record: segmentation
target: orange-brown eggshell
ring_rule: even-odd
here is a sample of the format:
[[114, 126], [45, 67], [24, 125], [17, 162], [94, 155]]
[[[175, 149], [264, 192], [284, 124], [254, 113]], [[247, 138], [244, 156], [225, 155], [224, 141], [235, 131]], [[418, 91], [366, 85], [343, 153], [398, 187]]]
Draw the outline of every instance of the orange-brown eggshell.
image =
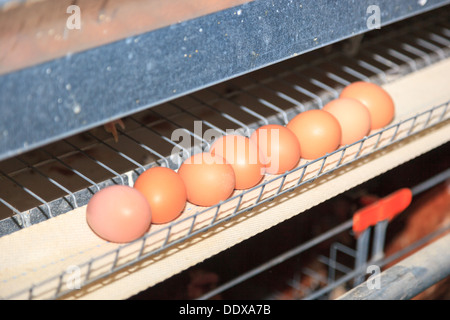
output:
[[336, 150], [340, 146], [342, 133], [340, 125], [336, 118], [328, 112], [321, 110], [314, 109], [312, 110], [305, 111], [297, 115], [287, 124], [287, 128], [291, 130], [296, 135], [301, 147], [302, 158], [309, 159], [316, 159]]
[[238, 135], [227, 135], [221, 137], [214, 142], [210, 149], [210, 154], [219, 156], [223, 158], [232, 166], [235, 173], [236, 181], [235, 189], [248, 189], [258, 184], [262, 179], [265, 173], [264, 159], [258, 148], [258, 146], [246, 137]]
[[187, 199], [186, 187], [180, 176], [172, 169], [164, 167], [154, 167], [145, 171], [139, 176], [134, 185], [134, 187], [144, 195], [149, 203], [152, 210], [152, 223], [157, 224], [161, 224], [170, 222], [176, 219], [181, 213], [185, 207]]
[[211, 206], [216, 204], [229, 198], [234, 190], [235, 186], [235, 174], [231, 165], [227, 163], [223, 158], [217, 156], [213, 156], [208, 152], [196, 154], [185, 160], [178, 170], [178, 173], [184, 182], [187, 190], [187, 198], [190, 203], [200, 206]]
[[290, 170], [298, 165], [301, 155], [301, 150], [299, 142], [294, 133], [289, 129], [281, 125], [273, 124], [269, 124], [260, 127], [254, 131], [250, 138], [250, 140], [256, 144], [263, 155], [265, 160], [265, 166], [266, 173], [273, 174], [280, 174]]
[[331, 101], [324, 106], [322, 110], [329, 112], [337, 119], [340, 124], [342, 131], [341, 145], [347, 145], [355, 142], [367, 136], [371, 129], [371, 116], [367, 107], [358, 100], [351, 98], [339, 98]]
[[371, 115], [371, 128], [372, 130], [381, 128], [389, 124], [393, 119], [395, 115], [395, 108], [393, 99], [386, 90], [376, 84], [362, 81], [358, 81], [346, 86], [342, 91], [340, 95], [341, 98], [353, 98], [358, 100], [364, 104], [368, 109]]

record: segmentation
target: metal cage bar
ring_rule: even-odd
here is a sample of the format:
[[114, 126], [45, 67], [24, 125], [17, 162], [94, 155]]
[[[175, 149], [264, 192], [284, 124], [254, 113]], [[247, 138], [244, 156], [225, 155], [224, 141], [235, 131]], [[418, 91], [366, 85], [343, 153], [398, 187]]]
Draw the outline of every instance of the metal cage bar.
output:
[[402, 300], [411, 299], [432, 285], [449, 276], [450, 276], [450, 256], [448, 253], [448, 243], [450, 243], [450, 234], [447, 234], [424, 248], [384, 271], [377, 276], [379, 281], [379, 286], [375, 288], [367, 283], [362, 283], [339, 298], [339, 300], [375, 300], [379, 299], [386, 300]]

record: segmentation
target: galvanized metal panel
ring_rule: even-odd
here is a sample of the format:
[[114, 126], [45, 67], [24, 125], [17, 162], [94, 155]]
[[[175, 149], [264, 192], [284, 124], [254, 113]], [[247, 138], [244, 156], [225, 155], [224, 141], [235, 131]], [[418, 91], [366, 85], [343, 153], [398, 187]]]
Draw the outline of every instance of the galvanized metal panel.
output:
[[[111, 121], [214, 84], [349, 37], [368, 31], [368, 22], [375, 12], [370, 10], [373, 1], [290, 0], [259, 0], [130, 38], [5, 75], [0, 78], [0, 160], [4, 159]], [[418, 1], [394, 1], [380, 0], [375, 4], [379, 7], [382, 26], [450, 3], [442, 0]]]

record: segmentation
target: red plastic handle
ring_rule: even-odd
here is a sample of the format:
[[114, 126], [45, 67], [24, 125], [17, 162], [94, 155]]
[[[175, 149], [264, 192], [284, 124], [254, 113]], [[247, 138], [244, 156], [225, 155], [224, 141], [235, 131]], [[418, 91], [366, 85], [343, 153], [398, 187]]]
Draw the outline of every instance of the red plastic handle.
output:
[[390, 221], [397, 215], [406, 209], [410, 204], [412, 200], [412, 194], [411, 190], [407, 188], [403, 188], [385, 197], [378, 200], [356, 212], [353, 217], [353, 230], [356, 236], [357, 236], [369, 227], [374, 225], [381, 221], [387, 220]]

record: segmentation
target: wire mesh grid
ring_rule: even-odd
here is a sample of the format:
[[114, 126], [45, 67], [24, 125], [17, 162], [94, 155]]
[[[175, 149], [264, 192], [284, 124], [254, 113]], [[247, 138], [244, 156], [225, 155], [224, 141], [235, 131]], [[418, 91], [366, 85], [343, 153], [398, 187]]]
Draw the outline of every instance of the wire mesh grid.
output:
[[[450, 225], [446, 223], [438, 226], [424, 236], [411, 242], [399, 250], [384, 252], [388, 236], [389, 220], [384, 220], [368, 228], [357, 237], [353, 231], [353, 218], [347, 218], [325, 231], [318, 232], [315, 236], [304, 241], [282, 253], [274, 255], [264, 262], [242, 272], [237, 276], [223, 282], [218, 286], [195, 298], [201, 300], [224, 298], [223, 294], [232, 296], [246, 286], [253, 287], [259, 281], [251, 279], [267, 274], [271, 278], [275, 278], [283, 284], [277, 289], [271, 288], [270, 293], [262, 294], [262, 299], [271, 300], [292, 300], [335, 299], [365, 281], [376, 278], [383, 268], [387, 267], [428, 243], [450, 231]], [[412, 187], [411, 192], [414, 198], [427, 191], [443, 183], [450, 178], [450, 169], [446, 169]], [[286, 263], [295, 267], [280, 269], [275, 268]], [[369, 281], [366, 285], [375, 285]], [[315, 253], [307, 255], [311, 250]]]
[[[182, 241], [206, 230], [235, 216], [273, 199], [285, 193], [302, 186], [320, 177], [373, 153], [411, 136], [448, 119], [448, 108], [449, 102], [442, 105], [434, 107], [426, 111], [388, 127], [352, 145], [343, 147], [330, 154], [300, 166], [279, 176], [268, 179], [259, 185], [234, 196], [228, 200], [206, 209], [200, 210], [191, 215], [172, 223], [133, 242], [119, 247], [103, 256], [98, 257], [78, 267], [85, 270], [85, 284], [91, 283], [99, 279], [146, 258]], [[55, 298], [68, 292], [60, 292], [61, 285], [66, 281], [65, 274], [61, 274], [48, 279], [48, 284], [57, 281], [54, 293]], [[92, 266], [106, 258], [113, 260], [106, 270], [103, 266], [94, 273]], [[47, 281], [28, 289], [29, 298], [34, 298], [35, 289], [46, 285]], [[394, 135], [383, 141], [383, 134], [390, 131], [394, 131]], [[222, 207], [228, 207], [225, 211]], [[349, 153], [348, 158], [344, 156]]]
[[[13, 197], [7, 192], [1, 195], [2, 203], [8, 208], [1, 216], [9, 216], [11, 211], [18, 217], [15, 228], [29, 225], [86, 204], [92, 194], [106, 185], [112, 183], [129, 184], [145, 169], [156, 164], [176, 169], [188, 155], [208, 148], [211, 142], [203, 138], [204, 128], [199, 133], [192, 124], [197, 121], [205, 128], [214, 130], [219, 135], [225, 134], [225, 128], [235, 129], [246, 135], [261, 124], [276, 123], [286, 124], [297, 113], [313, 108], [319, 108], [331, 99], [337, 97], [340, 88], [354, 81], [363, 80], [385, 83], [400, 76], [448, 56], [450, 44], [447, 26], [430, 27], [430, 21], [422, 20], [414, 35], [405, 39], [409, 42], [400, 56], [403, 60], [397, 59], [390, 54], [397, 51], [385, 45], [380, 47], [380, 38], [376, 37], [362, 44], [358, 57], [349, 58], [340, 52], [328, 55], [324, 58], [311, 60], [306, 58], [265, 70], [229, 83], [220, 85], [149, 110], [145, 114], [127, 117], [128, 130], [119, 132], [123, 143], [114, 144], [100, 131], [87, 132], [82, 135], [64, 140], [36, 152], [23, 155], [7, 161], [0, 168], [0, 177], [11, 182], [11, 193], [18, 192], [23, 194], [18, 205], [5, 203]], [[42, 176], [40, 182], [61, 197], [51, 198], [36, 186], [27, 186], [33, 174]], [[173, 131], [180, 129], [194, 140], [186, 147], [174, 141]], [[395, 40], [407, 32], [400, 29], [382, 38], [387, 42], [401, 47], [406, 44]], [[89, 162], [90, 168], [78, 167], [80, 161]], [[405, 55], [405, 51], [414, 58]], [[70, 179], [69, 175], [76, 176]]]
[[[35, 160], [35, 153], [29, 159], [26, 155], [15, 157], [22, 165], [8, 170], [0, 170], [3, 180], [14, 186], [13, 191], [20, 189], [39, 205], [34, 208], [23, 210], [9, 203], [6, 196], [0, 197], [0, 202], [15, 214], [13, 221], [21, 228], [34, 224], [31, 211], [38, 212], [38, 222], [69, 211], [86, 204], [95, 192], [111, 184], [132, 184], [138, 175], [151, 166], [158, 165], [177, 168], [188, 155], [208, 149], [211, 142], [203, 138], [203, 132], [191, 130], [193, 122], [198, 122], [220, 134], [225, 134], [223, 127], [236, 129], [247, 136], [260, 124], [277, 123], [286, 124], [296, 113], [315, 108], [320, 108], [331, 99], [337, 97], [340, 88], [354, 81], [363, 80], [383, 83], [447, 57], [450, 46], [449, 29], [441, 23], [436, 27], [424, 21], [413, 43], [399, 42], [401, 49], [393, 49], [389, 46], [385, 52], [372, 52], [371, 42], [380, 47], [379, 37], [362, 46], [357, 59], [338, 54], [293, 68], [288, 64], [275, 67], [276, 75], [267, 69], [259, 71], [250, 80], [244, 77], [235, 81], [233, 86], [221, 84], [180, 100], [167, 103], [164, 108], [151, 108], [142, 119], [138, 115], [129, 117], [127, 124], [133, 123], [136, 131], [144, 130], [153, 134], [151, 139], [140, 140], [131, 130], [120, 130], [120, 139], [127, 139], [135, 144], [130, 150], [109, 142], [99, 131], [84, 133], [83, 138], [66, 139], [58, 143], [59, 153], [47, 148], [40, 149], [41, 154]], [[147, 258], [266, 202], [270, 201], [297, 188], [306, 187], [310, 182], [434, 126], [440, 125], [448, 120], [448, 106], [450, 102], [446, 102], [384, 128], [350, 145], [345, 146], [318, 159], [301, 163], [297, 168], [278, 176], [269, 176], [257, 186], [234, 195], [225, 201], [209, 208], [195, 208], [183, 218], [160, 228], [131, 243], [119, 247], [80, 266], [84, 278], [83, 285], [87, 285]], [[63, 273], [51, 277], [26, 289], [11, 294], [7, 299], [25, 295], [31, 299], [43, 296], [58, 298], [70, 292], [62, 288], [69, 274]], [[42, 186], [32, 189], [19, 179], [20, 172], [31, 172], [42, 177], [63, 195], [55, 200], [49, 201], [39, 194], [43, 190]], [[192, 148], [174, 142], [166, 133], [178, 128], [189, 135], [195, 142]], [[68, 172], [82, 182], [70, 188], [59, 182], [58, 174]], [[76, 167], [76, 161], [68, 160], [73, 156], [95, 165], [91, 171], [84, 172]], [[57, 163], [61, 166], [53, 177], [43, 169], [50, 163]], [[92, 141], [106, 151], [104, 156], [91, 152]], [[155, 138], [165, 143], [165, 151], [151, 147]], [[253, 109], [250, 102], [256, 102], [265, 108]], [[264, 98], [254, 92], [254, 88], [265, 91]], [[71, 191], [80, 185], [88, 185], [79, 191]], [[106, 171], [98, 178], [99, 167]], [[110, 155], [114, 155], [114, 162], [106, 160]], [[260, 75], [267, 72], [272, 73], [267, 78]], [[299, 84], [300, 79], [307, 80], [308, 84]], [[341, 64], [339, 59], [344, 59], [347, 63]], [[403, 33], [396, 31], [395, 38]], [[388, 42], [392, 42], [393, 38], [387, 36]], [[235, 112], [229, 112], [233, 105]], [[105, 172], [109, 179], [103, 179]], [[407, 55], [397, 50], [407, 51]], [[308, 75], [312, 71], [315, 77]]]
[[[310, 269], [305, 267], [297, 272], [286, 284], [291, 288], [282, 293], [275, 292], [265, 298], [268, 300], [296, 300], [335, 299], [350, 289], [355, 287], [374, 276], [381, 271], [383, 267], [387, 265], [391, 262], [404, 256], [429, 242], [441, 236], [450, 230], [449, 226], [442, 227], [434, 231], [423, 238], [409, 245], [392, 255], [387, 257], [374, 255], [371, 259], [367, 259], [368, 255], [368, 245], [372, 231], [375, 231], [372, 240], [377, 243], [383, 242], [385, 238], [383, 234], [377, 233], [380, 229], [385, 229], [381, 225], [386, 224], [386, 221], [382, 221], [374, 227], [366, 230], [363, 235], [363, 238], [358, 239], [357, 249], [351, 248], [339, 242], [335, 242], [331, 244], [328, 256], [324, 255], [320, 255], [317, 260], [323, 267], [318, 267], [319, 271]], [[261, 270], [252, 270], [255, 274], [247, 273], [232, 281], [201, 297], [200, 300], [205, 300], [254, 275]], [[351, 220], [337, 227], [343, 228], [345, 226], [350, 229]], [[300, 254], [300, 248], [297, 248], [290, 253]], [[330, 233], [340, 229], [334, 228]], [[308, 280], [302, 282], [303, 277]], [[340, 260], [346, 262], [341, 264]], [[375, 254], [375, 250], [371, 253]]]

